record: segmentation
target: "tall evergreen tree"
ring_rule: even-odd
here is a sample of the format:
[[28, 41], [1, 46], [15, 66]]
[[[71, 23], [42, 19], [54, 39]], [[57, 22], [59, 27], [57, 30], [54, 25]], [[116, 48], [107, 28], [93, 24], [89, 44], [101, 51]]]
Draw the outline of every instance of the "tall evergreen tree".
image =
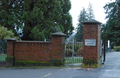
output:
[[10, 29], [15, 32], [14, 27], [15, 29], [14, 24], [15, 20], [13, 12], [13, 7], [14, 1], [13, 3], [14, 0], [13, 1], [9, 0], [0, 0], [0, 24], [5, 27], [7, 27], [10, 31]]
[[92, 6], [92, 5], [89, 1], [88, 9], [87, 13], [88, 11], [88, 20], [93, 19], [95, 18], [94, 13]]
[[[72, 19], [69, 13], [70, 7], [71, 9], [71, 4], [69, 0], [1, 0], [0, 5], [0, 9], [3, 9], [0, 12], [0, 20], [1, 25], [2, 25], [9, 28], [14, 30], [14, 28], [19, 29], [19, 28], [23, 29], [23, 33], [24, 35], [22, 39], [27, 40], [42, 40], [50, 36], [51, 35], [49, 34], [54, 32], [54, 26], [55, 21], [57, 23], [56, 28], [59, 30], [63, 31], [65, 33], [71, 33], [73, 29], [72, 23], [71, 19]], [[10, 19], [7, 18], [10, 17]]]
[[87, 20], [87, 14], [84, 8], [83, 8], [81, 12], [80, 11], [79, 20], [78, 19], [79, 23], [77, 28], [77, 32], [75, 36], [75, 37], [77, 41], [81, 41], [82, 43], [83, 39], [83, 23], [82, 22]]
[[116, 43], [116, 45], [120, 45], [120, 21], [119, 23], [120, 19], [120, 1], [119, 0], [115, 0], [117, 1], [106, 4], [104, 8], [106, 11], [107, 17], [106, 17], [108, 20], [106, 24], [102, 29], [102, 39], [105, 40], [111, 40], [111, 41]]
[[33, 39], [38, 40], [42, 40], [48, 36], [51, 34], [49, 33], [53, 33], [54, 27], [54, 22], [58, 22], [59, 20], [60, 18], [61, 20], [61, 14], [62, 10], [61, 6], [63, 3], [63, 1], [61, 0], [36, 0], [32, 1], [34, 0], [25, 0], [24, 4], [25, 10], [25, 12], [23, 14], [23, 19], [25, 23], [25, 28], [24, 26], [23, 32], [24, 34], [23, 39], [30, 40], [28, 39], [35, 40]]
[[62, 32], [63, 32], [68, 35], [72, 34], [72, 31], [74, 28], [72, 24], [72, 18], [70, 14], [69, 15], [69, 11], [71, 8], [71, 4], [70, 0], [64, 0], [64, 3], [62, 7], [63, 8], [62, 13], [62, 17], [60, 21], [61, 27]]

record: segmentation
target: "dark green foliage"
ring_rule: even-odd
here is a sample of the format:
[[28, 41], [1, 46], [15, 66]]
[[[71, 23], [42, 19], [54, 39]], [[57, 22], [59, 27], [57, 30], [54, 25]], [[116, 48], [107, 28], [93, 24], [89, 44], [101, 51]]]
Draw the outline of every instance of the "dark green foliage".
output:
[[12, 5], [14, 4], [15, 0], [9, 1], [11, 0], [0, 0], [0, 23], [3, 27], [4, 26], [8, 28], [8, 30], [13, 30], [15, 33], [14, 27], [15, 29], [14, 25], [17, 20], [16, 21], [13, 13], [14, 7]]
[[23, 39], [28, 40], [44, 40], [48, 35], [49, 37], [50, 33], [53, 33], [54, 27], [54, 22], [58, 22], [59, 20], [60, 18], [61, 20], [61, 14], [62, 10], [61, 6], [63, 3], [63, 1], [61, 0], [43, 0], [45, 1], [40, 0], [36, 0], [32, 1], [33, 0], [28, 0], [26, 1], [25, 2], [24, 7], [26, 8], [25, 13], [24, 11], [23, 17], [25, 24], [25, 28], [24, 26], [23, 32], [24, 34]]
[[79, 21], [78, 19], [79, 23], [77, 28], [77, 32], [75, 36], [76, 40], [82, 42], [83, 40], [83, 23], [82, 22], [87, 20], [87, 14], [84, 8], [83, 9], [80, 13], [79, 17]]
[[15, 65], [18, 66], [50, 66], [50, 62], [43, 62], [31, 61], [15, 61]]
[[60, 27], [62, 31], [63, 32], [68, 35], [72, 34], [72, 30], [74, 30], [74, 27], [72, 25], [72, 18], [70, 14], [69, 15], [69, 11], [71, 8], [71, 4], [70, 0], [64, 0], [64, 3], [62, 7], [63, 8], [62, 13], [62, 17], [60, 21], [59, 22], [61, 26]]
[[107, 17], [106, 17], [108, 20], [106, 24], [107, 25], [103, 25], [102, 30], [102, 35], [101, 35], [103, 40], [112, 40], [110, 41], [115, 42], [116, 45], [120, 45], [120, 37], [119, 39], [120, 35], [120, 21], [119, 23], [120, 19], [120, 1], [118, 0], [114, 1], [116, 2], [112, 2], [105, 5], [104, 8], [106, 11]]
[[[0, 3], [1, 7], [0, 5], [1, 12], [0, 10], [0, 21], [1, 25], [2, 25], [8, 28], [8, 29], [12, 29], [14, 32], [15, 30], [14, 28], [16, 27], [17, 32], [19, 29], [19, 28], [23, 29], [23, 34], [24, 34], [22, 39], [27, 40], [44, 40], [46, 38], [50, 38], [50, 34], [54, 32], [54, 26], [56, 26], [57, 30], [61, 31], [67, 34], [71, 34], [73, 29], [74, 29], [72, 25], [72, 19], [70, 13], [69, 15], [69, 11], [71, 7], [71, 5], [70, 0], [1, 0]], [[56, 21], [56, 25], [54, 24]]]

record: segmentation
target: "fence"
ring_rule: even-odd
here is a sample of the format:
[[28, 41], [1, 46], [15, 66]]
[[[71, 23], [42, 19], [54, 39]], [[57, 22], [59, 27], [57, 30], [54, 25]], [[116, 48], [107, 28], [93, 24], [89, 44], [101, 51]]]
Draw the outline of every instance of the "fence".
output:
[[6, 54], [7, 52], [7, 42], [4, 40], [0, 40], [0, 54]]
[[0, 66], [4, 66], [5, 64], [6, 59], [7, 55], [7, 42], [4, 40], [0, 40]]

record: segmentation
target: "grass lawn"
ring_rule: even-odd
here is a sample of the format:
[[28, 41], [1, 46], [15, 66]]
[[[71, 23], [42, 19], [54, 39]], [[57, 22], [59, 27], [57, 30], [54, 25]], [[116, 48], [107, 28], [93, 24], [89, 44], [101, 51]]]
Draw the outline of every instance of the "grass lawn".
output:
[[3, 54], [1, 55], [0, 56], [0, 61], [6, 61], [6, 59], [7, 55]]
[[[73, 63], [82, 63], [83, 58], [79, 57], [74, 57]], [[68, 64], [68, 63], [72, 63], [72, 57], [66, 57], [65, 59], [65, 63]]]

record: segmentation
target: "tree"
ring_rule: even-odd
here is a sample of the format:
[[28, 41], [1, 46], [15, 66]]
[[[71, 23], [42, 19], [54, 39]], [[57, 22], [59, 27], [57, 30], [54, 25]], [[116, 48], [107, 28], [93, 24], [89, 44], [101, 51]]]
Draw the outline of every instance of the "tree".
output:
[[[11, 13], [12, 17], [11, 16], [12, 20], [8, 20], [11, 22], [12, 21], [14, 22], [10, 23], [10, 27], [12, 26], [13, 28], [9, 28], [14, 30], [15, 27], [17, 31], [19, 28], [23, 29], [23, 38], [21, 39], [28, 40], [43, 40], [48, 37], [50, 37], [49, 35], [54, 32], [54, 24], [56, 21], [57, 25], [56, 29], [57, 28], [65, 33], [68, 33], [68, 30], [70, 34], [73, 29], [73, 28], [71, 24], [71, 17], [69, 13], [70, 8], [69, 8], [71, 5], [69, 0], [5, 0], [1, 0], [1, 4], [2, 4], [1, 8], [4, 12], [5, 10], [6, 17], [10, 15], [8, 14]], [[9, 11], [7, 12], [8, 7], [6, 7], [3, 9], [4, 7], [5, 6], [7, 6], [9, 5], [11, 6], [10, 13]], [[2, 18], [3, 13], [2, 12], [0, 16], [2, 21], [5, 22], [6, 18]], [[6, 28], [9, 25], [5, 25]], [[37, 28], [37, 32], [35, 31]], [[7, 3], [6, 1], [7, 1], [9, 2]], [[38, 37], [40, 36], [41, 38]], [[6, 5], [4, 5], [5, 3]], [[37, 37], [39, 38], [36, 38]]]
[[13, 38], [18, 38], [16, 37], [15, 37], [13, 32], [10, 30], [10, 31], [6, 28], [5, 27], [0, 25], [0, 39], [4, 39]]
[[79, 21], [78, 19], [79, 23], [77, 28], [77, 32], [75, 36], [75, 38], [78, 40], [76, 41], [81, 41], [82, 43], [83, 39], [83, 23], [82, 22], [87, 20], [87, 13], [84, 8], [83, 9], [80, 13], [79, 17]]
[[[61, 0], [60, 1], [58, 0], [43, 0], [45, 1], [38, 0], [32, 1], [32, 0], [30, 1], [28, 0], [24, 2], [25, 11], [23, 15], [23, 19], [25, 23], [25, 28], [24, 26], [23, 32], [24, 34], [23, 39], [28, 40], [37, 40], [36, 39], [36, 38], [34, 39], [33, 35], [34, 36], [38, 37], [38, 36], [38, 33], [36, 33], [32, 32], [36, 29], [38, 29], [39, 32], [43, 32], [41, 33], [39, 33], [39, 35], [41, 38], [40, 40], [42, 40], [48, 36], [51, 34], [49, 33], [52, 33], [54, 29], [54, 22], [59, 20], [60, 17], [61, 19], [61, 10], [62, 12], [61, 6], [61, 2], [62, 4]], [[38, 38], [37, 39], [38, 40], [40, 39]], [[44, 8], [39, 8], [42, 7]]]
[[88, 10], [88, 20], [93, 19], [95, 18], [93, 8], [92, 10], [92, 5], [89, 1]]
[[[0, 23], [1, 25], [7, 27], [10, 31], [10, 29], [15, 32], [14, 27], [15, 29], [14, 24], [15, 20], [14, 15], [12, 11], [13, 11], [13, 5], [12, 7], [13, 3], [11, 0], [11, 2], [8, 0], [0, 0]], [[13, 1], [14, 1], [15, 0], [13, 0]]]
[[60, 21], [61, 27], [62, 32], [63, 32], [68, 35], [72, 34], [72, 31], [74, 28], [72, 24], [72, 18], [70, 14], [69, 15], [69, 11], [71, 8], [71, 4], [70, 0], [64, 0], [64, 3], [62, 7], [63, 8], [62, 13], [62, 17]]
[[106, 17], [108, 20], [106, 24], [102, 29], [102, 39], [105, 40], [112, 40], [110, 41], [115, 42], [116, 45], [120, 45], [120, 37], [119, 39], [120, 35], [120, 21], [119, 23], [120, 19], [120, 1], [118, 0], [114, 1], [116, 2], [112, 2], [105, 5], [104, 8], [106, 11], [107, 17]]

